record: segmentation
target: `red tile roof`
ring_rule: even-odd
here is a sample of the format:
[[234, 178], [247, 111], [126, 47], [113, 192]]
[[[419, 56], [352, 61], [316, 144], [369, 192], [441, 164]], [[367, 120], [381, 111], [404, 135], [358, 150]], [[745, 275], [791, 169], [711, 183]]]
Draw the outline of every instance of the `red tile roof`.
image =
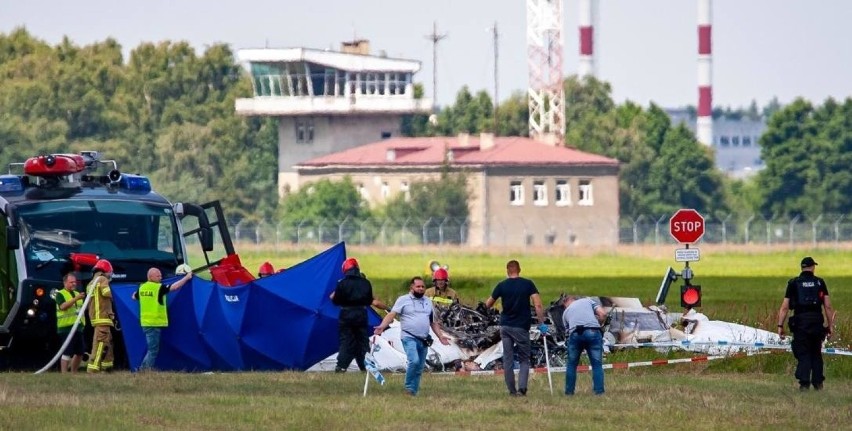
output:
[[452, 165], [480, 165], [497, 166], [524, 165], [547, 166], [583, 165], [618, 166], [618, 160], [561, 146], [554, 146], [524, 137], [495, 137], [491, 148], [480, 150], [481, 138], [470, 136], [467, 145], [463, 145], [463, 139], [456, 137], [391, 138], [301, 162], [296, 166], [309, 167], [322, 167], [331, 165], [362, 166], [439, 165], [445, 160], [445, 150], [452, 151]]

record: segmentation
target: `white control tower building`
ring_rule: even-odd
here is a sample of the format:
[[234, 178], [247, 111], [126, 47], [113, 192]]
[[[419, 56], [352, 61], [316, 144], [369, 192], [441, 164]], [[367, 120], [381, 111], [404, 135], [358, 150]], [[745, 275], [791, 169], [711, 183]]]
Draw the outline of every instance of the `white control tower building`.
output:
[[341, 51], [318, 50], [305, 48], [264, 49], [244, 49], [238, 51], [238, 58], [249, 70], [252, 77], [253, 97], [237, 99], [235, 105], [237, 114], [247, 116], [272, 116], [278, 118], [279, 143], [278, 148], [278, 189], [281, 196], [298, 188], [298, 176], [293, 166], [303, 161], [400, 135], [403, 115], [418, 113], [429, 114], [432, 109], [432, 100], [414, 98], [413, 76], [420, 68], [420, 61], [369, 55], [369, 41], [363, 40], [343, 43]]

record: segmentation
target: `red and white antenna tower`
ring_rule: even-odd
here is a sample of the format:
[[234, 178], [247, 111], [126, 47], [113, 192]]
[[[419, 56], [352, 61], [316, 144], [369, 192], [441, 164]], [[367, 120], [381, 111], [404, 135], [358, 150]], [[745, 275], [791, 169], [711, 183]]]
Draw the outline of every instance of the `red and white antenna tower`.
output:
[[712, 98], [712, 31], [711, 0], [698, 0], [698, 85], [697, 136], [698, 141], [706, 145], [712, 145], [713, 139]]
[[554, 139], [561, 144], [565, 133], [564, 98], [562, 63], [563, 42], [562, 37], [562, 19], [561, 0], [526, 0], [527, 12], [527, 39], [529, 82], [528, 96], [529, 102], [529, 128], [530, 136], [536, 139]]
[[579, 0], [579, 37], [580, 43], [578, 77], [582, 78], [586, 76], [595, 76], [595, 59], [594, 52], [595, 30], [595, 25], [597, 14], [597, 0]]

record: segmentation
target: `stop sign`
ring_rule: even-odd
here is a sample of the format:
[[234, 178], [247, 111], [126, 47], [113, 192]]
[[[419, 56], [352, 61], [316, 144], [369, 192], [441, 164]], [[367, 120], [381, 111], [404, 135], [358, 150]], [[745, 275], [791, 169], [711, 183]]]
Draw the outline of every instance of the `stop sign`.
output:
[[679, 209], [670, 219], [670, 233], [674, 239], [681, 243], [693, 243], [698, 241], [705, 233], [705, 226], [704, 219], [695, 209]]

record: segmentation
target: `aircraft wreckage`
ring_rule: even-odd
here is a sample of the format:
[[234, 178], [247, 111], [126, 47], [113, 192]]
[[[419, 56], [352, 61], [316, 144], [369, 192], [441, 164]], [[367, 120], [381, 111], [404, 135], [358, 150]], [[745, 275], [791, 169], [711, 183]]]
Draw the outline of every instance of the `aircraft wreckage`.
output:
[[[773, 332], [734, 323], [714, 320], [692, 309], [685, 313], [667, 311], [664, 305], [643, 306], [638, 298], [598, 297], [597, 299], [609, 315], [603, 328], [605, 354], [620, 348], [651, 346], [668, 349], [674, 348], [709, 354], [736, 353], [756, 350], [755, 346], [784, 344], [783, 340]], [[474, 371], [503, 369], [499, 327], [500, 317], [498, 311], [485, 309], [481, 302], [475, 309], [456, 302], [450, 305], [435, 304], [445, 332], [451, 340], [450, 345], [433, 344], [429, 349], [427, 368], [433, 371]], [[563, 367], [566, 359], [565, 332], [561, 318], [564, 308], [561, 297], [551, 303], [546, 312], [551, 329], [548, 334], [542, 334], [533, 326], [530, 331], [531, 342], [531, 366], [545, 367], [545, 342], [550, 358], [550, 366]], [[375, 345], [373, 356], [380, 370], [404, 372], [406, 366], [406, 356], [401, 344], [399, 322], [395, 322], [380, 336], [371, 336], [371, 343]], [[336, 354], [312, 366], [308, 371], [330, 371], [335, 368]], [[350, 370], [358, 370], [353, 361]]]

